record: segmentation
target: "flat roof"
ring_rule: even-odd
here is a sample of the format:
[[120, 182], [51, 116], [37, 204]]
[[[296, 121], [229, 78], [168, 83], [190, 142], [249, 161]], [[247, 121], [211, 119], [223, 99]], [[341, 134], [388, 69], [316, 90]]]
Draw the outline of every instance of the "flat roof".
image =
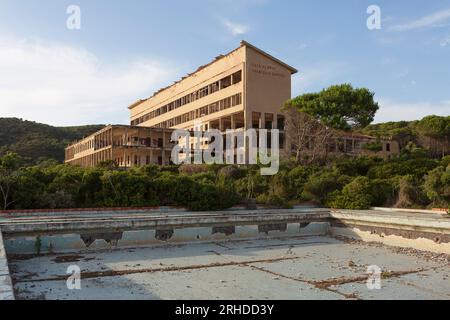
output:
[[227, 53], [223, 55], [222, 54], [218, 55], [215, 59], [207, 64], [201, 66], [197, 68], [194, 72], [190, 73], [183, 77], [179, 80], [166, 87], [160, 89], [153, 94], [153, 95], [146, 99], [139, 99], [130, 105], [127, 109], [132, 109], [144, 102], [154, 97], [160, 93], [183, 81], [184, 80], [216, 62], [228, 56], [239, 49], [245, 46], [250, 48], [281, 65], [291, 71], [291, 74], [294, 74], [298, 72], [298, 70], [291, 66], [285, 63], [264, 51], [244, 40], [240, 41], [240, 46]]

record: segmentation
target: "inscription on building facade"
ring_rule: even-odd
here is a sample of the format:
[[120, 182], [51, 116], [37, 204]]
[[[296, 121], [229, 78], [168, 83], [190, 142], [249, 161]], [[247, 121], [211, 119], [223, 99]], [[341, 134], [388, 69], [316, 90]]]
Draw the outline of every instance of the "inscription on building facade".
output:
[[268, 76], [284, 78], [286, 76], [282, 73], [278, 72], [276, 67], [269, 65], [258, 63], [251, 63], [251, 71], [255, 73]]

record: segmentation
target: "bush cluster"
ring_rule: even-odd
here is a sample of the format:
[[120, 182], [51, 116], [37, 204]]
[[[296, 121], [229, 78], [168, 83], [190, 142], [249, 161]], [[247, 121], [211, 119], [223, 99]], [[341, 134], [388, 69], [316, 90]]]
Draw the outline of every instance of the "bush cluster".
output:
[[185, 207], [196, 211], [225, 209], [254, 198], [258, 203], [286, 208], [298, 203], [307, 201], [335, 208], [366, 209], [372, 206], [389, 206], [419, 208], [436, 206], [448, 208], [450, 200], [450, 156], [434, 159], [420, 149], [415, 149], [388, 160], [370, 157], [349, 158], [345, 157], [337, 158], [326, 164], [320, 165], [301, 166], [292, 161], [281, 162], [278, 174], [271, 176], [260, 176], [260, 166], [203, 165], [197, 166], [148, 166], [126, 170], [119, 169], [107, 163], [95, 168], [84, 168], [59, 164], [49, 161], [30, 167], [22, 167], [20, 157], [10, 153], [0, 158], [0, 184], [3, 190], [10, 190], [5, 197], [2, 193], [2, 207], [13, 209], [92, 207], [135, 207], [168, 205]]

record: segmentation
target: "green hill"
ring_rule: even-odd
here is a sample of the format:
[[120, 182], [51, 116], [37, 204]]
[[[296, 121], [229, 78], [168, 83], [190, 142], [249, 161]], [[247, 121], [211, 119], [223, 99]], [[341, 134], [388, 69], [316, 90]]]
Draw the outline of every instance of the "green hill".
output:
[[[8, 151], [14, 152], [20, 155], [26, 160], [26, 164], [34, 164], [47, 159], [54, 159], [60, 162], [64, 161], [64, 150], [67, 145], [72, 142], [80, 139], [104, 127], [104, 125], [93, 125], [66, 127], [56, 127], [31, 121], [28, 121], [16, 118], [0, 118], [0, 157]], [[439, 157], [450, 153], [450, 116], [445, 117], [429, 116], [421, 120], [406, 122], [408, 121], [390, 122], [370, 125], [360, 131], [366, 134], [377, 136], [391, 137], [398, 141], [402, 149], [411, 143], [428, 150], [434, 155]]]
[[8, 151], [12, 151], [22, 156], [28, 164], [33, 164], [48, 159], [54, 159], [60, 162], [64, 161], [64, 149], [69, 143], [82, 138], [104, 127], [104, 125], [95, 125], [64, 127], [57, 127], [16, 118], [0, 118], [0, 156]]

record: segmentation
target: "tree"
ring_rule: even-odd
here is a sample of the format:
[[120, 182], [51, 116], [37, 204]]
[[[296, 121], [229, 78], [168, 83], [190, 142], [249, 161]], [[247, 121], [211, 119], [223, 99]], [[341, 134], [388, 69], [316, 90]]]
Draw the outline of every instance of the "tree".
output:
[[438, 167], [428, 173], [425, 177], [423, 188], [428, 198], [433, 201], [433, 204], [438, 205], [449, 206], [450, 202], [450, 166], [446, 169], [443, 167]]
[[323, 124], [331, 128], [348, 131], [354, 128], [362, 128], [370, 124], [373, 120], [376, 112], [379, 108], [379, 104], [374, 101], [374, 93], [365, 88], [354, 88], [349, 84], [344, 84], [340, 85], [335, 85], [323, 90], [318, 93], [310, 93], [299, 96], [290, 101], [291, 105], [319, 120]]
[[388, 122], [384, 123], [372, 124], [366, 127], [362, 131], [361, 133], [382, 138], [387, 137], [391, 138], [399, 143], [400, 149], [404, 149], [408, 144], [412, 142], [417, 144], [417, 134], [414, 128], [414, 122], [402, 121], [397, 122]]
[[332, 130], [322, 124], [312, 116], [304, 112], [292, 101], [288, 101], [284, 106], [283, 111], [285, 114], [285, 130], [287, 145], [286, 152], [295, 152], [295, 156], [297, 163], [310, 164], [315, 162], [319, 158], [323, 157], [326, 153], [326, 142], [333, 134]]
[[335, 208], [348, 209], [369, 209], [373, 201], [372, 192], [372, 187], [369, 179], [363, 176], [359, 176], [351, 182], [344, 187], [342, 191], [336, 191], [329, 197], [333, 199], [329, 203], [331, 207]]
[[323, 204], [327, 202], [328, 196], [333, 192], [342, 188], [349, 183], [350, 178], [347, 176], [338, 173], [334, 171], [320, 171], [315, 174], [311, 175], [308, 180], [304, 185], [303, 196], [312, 200], [319, 202]]
[[4, 156], [0, 158], [0, 191], [2, 198], [2, 206], [5, 211], [12, 203], [13, 205], [14, 200], [11, 200], [11, 193], [12, 187], [16, 181], [18, 176], [18, 169], [20, 166], [21, 160], [20, 156], [12, 152], [8, 152]]
[[450, 134], [450, 116], [443, 117], [432, 115], [425, 117], [416, 124], [417, 129], [420, 134], [428, 138], [429, 142], [428, 148], [436, 155], [439, 154], [443, 157], [446, 153], [449, 148]]
[[395, 207], [400, 208], [410, 208], [419, 205], [423, 204], [423, 196], [421, 190], [418, 186], [419, 184], [417, 180], [418, 179], [411, 175], [407, 175], [399, 177], [398, 187], [399, 185], [398, 198]]

